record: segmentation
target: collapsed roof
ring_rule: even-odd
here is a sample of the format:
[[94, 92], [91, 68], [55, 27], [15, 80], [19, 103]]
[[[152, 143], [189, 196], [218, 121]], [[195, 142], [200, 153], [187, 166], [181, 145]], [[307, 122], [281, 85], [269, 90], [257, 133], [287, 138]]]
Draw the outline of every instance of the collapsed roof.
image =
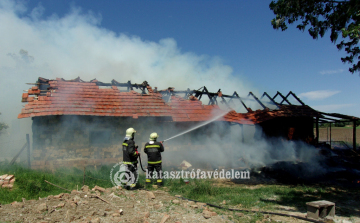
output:
[[[172, 88], [161, 90], [154, 89], [145, 81], [141, 84], [132, 84], [130, 81], [126, 83], [120, 83], [114, 80], [110, 83], [104, 83], [100, 82], [95, 79], [88, 82], [83, 81], [79, 78], [71, 80], [65, 80], [61, 78], [51, 80], [40, 77], [31, 89], [22, 94], [22, 102], [28, 102], [17, 117], [20, 118], [34, 117], [56, 115], [77, 115], [100, 116], [131, 117], [135, 119], [142, 117], [161, 117], [174, 122], [201, 122], [210, 120], [219, 117], [217, 121], [225, 121], [240, 124], [256, 124], [277, 117], [303, 117], [324, 118], [327, 113], [321, 113], [304, 104], [295, 94], [290, 91], [288, 95], [284, 96], [279, 92], [272, 98], [265, 92], [259, 100], [251, 91], [247, 98], [241, 98], [235, 91], [233, 95], [226, 95], [222, 94], [221, 90], [215, 93], [209, 92], [206, 87], [196, 90], [176, 91]], [[233, 100], [238, 100], [247, 111], [246, 113], [239, 113], [231, 109], [231, 104]], [[244, 102], [244, 100], [251, 100], [258, 103], [263, 109], [252, 111]], [[209, 96], [209, 105], [204, 105], [200, 100], [203, 95]], [[267, 97], [272, 105], [272, 109], [260, 100], [264, 97]], [[289, 96], [293, 96], [300, 105], [292, 105], [288, 99]], [[218, 104], [218, 98], [231, 110], [221, 109]], [[279, 96], [282, 100], [280, 103], [274, 100]], [[350, 116], [345, 117], [352, 120], [358, 118]], [[141, 93], [134, 91], [135, 88], [141, 90]], [[340, 116], [344, 119], [344, 115], [334, 114]], [[182, 98], [180, 94], [186, 94]], [[287, 105], [283, 104], [285, 101]]]

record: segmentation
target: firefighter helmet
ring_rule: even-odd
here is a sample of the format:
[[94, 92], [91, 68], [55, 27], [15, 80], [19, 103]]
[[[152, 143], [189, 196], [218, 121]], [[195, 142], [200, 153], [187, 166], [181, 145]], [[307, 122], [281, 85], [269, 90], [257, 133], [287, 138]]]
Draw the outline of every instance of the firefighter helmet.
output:
[[155, 132], [153, 133], [151, 133], [150, 136], [150, 140], [154, 141], [160, 136]]
[[128, 137], [132, 137], [135, 132], [136, 134], [136, 130], [133, 128], [128, 128], [126, 131], [126, 136]]

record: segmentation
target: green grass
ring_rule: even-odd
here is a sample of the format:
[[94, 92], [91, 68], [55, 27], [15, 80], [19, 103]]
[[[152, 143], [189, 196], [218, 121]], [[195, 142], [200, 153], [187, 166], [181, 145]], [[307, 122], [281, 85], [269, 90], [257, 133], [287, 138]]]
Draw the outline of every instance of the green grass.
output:
[[[175, 179], [171, 180], [164, 180], [164, 186], [168, 188], [170, 194], [175, 195], [179, 194], [184, 197], [202, 202], [214, 204], [219, 206], [243, 209], [255, 209], [278, 212], [279, 210], [278, 205], [293, 207], [298, 211], [306, 212], [306, 202], [318, 200], [328, 200], [336, 203], [337, 213], [343, 216], [349, 217], [358, 215], [354, 207], [360, 207], [360, 193], [356, 190], [343, 189], [320, 186], [312, 186], [300, 185], [296, 186], [280, 185], [262, 185], [250, 188], [244, 185], [220, 186], [215, 186], [214, 181], [206, 180], [190, 180], [189, 184], [185, 184], [182, 179]], [[4, 189], [0, 189], [0, 204], [10, 203], [14, 201], [22, 201], [22, 197], [28, 200], [66, 192], [66, 191], [46, 183], [44, 179], [69, 190], [80, 189], [83, 184], [83, 170], [74, 168], [70, 169], [59, 169], [54, 172], [49, 171], [31, 170], [16, 164], [12, 166], [4, 162], [0, 164], [0, 174], [11, 174], [15, 175], [16, 179], [13, 190]], [[106, 188], [112, 187], [109, 177], [112, 166], [102, 166], [101, 168], [95, 169], [87, 169], [85, 184], [91, 188], [97, 185]], [[142, 187], [145, 181], [145, 175], [141, 174], [139, 178], [139, 186]], [[250, 222], [254, 222], [262, 217], [252, 213]], [[91, 179], [90, 177], [97, 178], [102, 180]], [[221, 203], [225, 200], [226, 204]], [[149, 190], [153, 190], [151, 186]], [[221, 212], [223, 210], [215, 210]], [[347, 203], [349, 201], [354, 203]]]
[[[236, 206], [241, 204], [241, 208], [270, 208], [275, 203], [266, 201], [267, 199], [275, 196], [279, 198], [279, 200], [292, 200], [298, 195], [292, 192], [296, 189], [302, 189], [309, 193], [314, 189], [308, 188], [306, 189], [302, 187], [295, 188], [274, 186], [261, 187], [257, 189], [250, 189], [243, 187], [217, 187], [213, 186], [211, 181], [199, 180], [194, 180], [187, 184], [182, 183], [181, 180], [168, 180], [165, 185], [169, 188], [169, 192], [173, 194], [180, 194], [187, 198], [226, 207], [231, 206]], [[225, 199], [226, 205], [221, 204]]]
[[[241, 209], [251, 209], [253, 208], [265, 211], [279, 211], [279, 205], [293, 207], [297, 211], [306, 212], [306, 202], [321, 200], [328, 200], [336, 203], [337, 207], [337, 211], [340, 215], [350, 217], [358, 214], [354, 207], [360, 206], [360, 194], [358, 190], [342, 189], [330, 187], [298, 185], [299, 186], [277, 185], [263, 185], [253, 189], [248, 188], [244, 185], [234, 185], [230, 187], [226, 186], [214, 186], [214, 181], [204, 180], [191, 180], [189, 184], [182, 183], [182, 180], [168, 180], [164, 182], [170, 193], [174, 195], [178, 194], [190, 199], [213, 204], [220, 206]], [[226, 204], [221, 204], [224, 199]], [[355, 202], [355, 204], [350, 202]]]
[[[69, 190], [80, 189], [83, 184], [83, 170], [74, 168], [70, 169], [59, 169], [54, 172], [43, 170], [31, 170], [19, 165], [14, 165], [10, 166], [8, 162], [2, 162], [0, 165], [0, 174], [11, 174], [15, 175], [16, 180], [13, 188], [10, 192], [8, 189], [0, 189], [0, 203], [5, 204], [14, 201], [22, 201], [22, 197], [28, 200], [48, 196], [66, 192], [66, 191], [46, 183], [45, 180]], [[86, 177], [85, 184], [91, 188], [97, 185], [103, 187], [113, 187], [109, 179], [110, 167], [104, 166], [97, 170], [87, 170], [85, 175], [104, 180], [97, 180]]]

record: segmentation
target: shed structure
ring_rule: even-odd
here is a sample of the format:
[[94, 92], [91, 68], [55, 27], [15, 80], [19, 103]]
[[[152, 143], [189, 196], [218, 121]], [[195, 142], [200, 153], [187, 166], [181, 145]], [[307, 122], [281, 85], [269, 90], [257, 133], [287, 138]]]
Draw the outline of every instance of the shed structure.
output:
[[[126, 128], [132, 127], [137, 130], [136, 141], [145, 144], [151, 132], [158, 132], [161, 138], [165, 139], [198, 124], [215, 120], [214, 122], [198, 129], [192, 136], [210, 135], [216, 133], [225, 141], [228, 136], [223, 129], [230, 131], [232, 125], [257, 125], [261, 126], [266, 137], [282, 137], [292, 140], [302, 140], [311, 143], [315, 143], [316, 139], [313, 132], [314, 123], [322, 121], [337, 121], [335, 114], [321, 113], [306, 105], [292, 92], [285, 96], [279, 92], [272, 98], [265, 92], [259, 100], [251, 91], [247, 97], [240, 97], [235, 91], [233, 95], [223, 95], [220, 89], [215, 93], [209, 92], [205, 86], [197, 90], [176, 91], [172, 88], [161, 90], [151, 87], [145, 80], [142, 84], [122, 83], [112, 80], [110, 84], [95, 80], [87, 82], [80, 79], [66, 80], [59, 78], [51, 80], [40, 77], [31, 89], [22, 94], [22, 101], [27, 103], [17, 118], [32, 118], [33, 122], [32, 127], [33, 135], [32, 168], [47, 168], [51, 169], [63, 166], [75, 166], [100, 165], [106, 163], [115, 163], [122, 160], [122, 152], [120, 148]], [[167, 150], [172, 151], [183, 150], [187, 148], [195, 149], [201, 149], [202, 145], [188, 135], [168, 143]], [[247, 113], [239, 113], [232, 109], [235, 100], [246, 109]], [[257, 103], [260, 109], [254, 111], [245, 104], [250, 101]], [[202, 96], [207, 96], [209, 102], [205, 106], [201, 100]], [[291, 104], [289, 100], [290, 96], [294, 97], [298, 105]], [[359, 118], [346, 116], [350, 120], [355, 121]], [[282, 101], [276, 101], [278, 97]]]

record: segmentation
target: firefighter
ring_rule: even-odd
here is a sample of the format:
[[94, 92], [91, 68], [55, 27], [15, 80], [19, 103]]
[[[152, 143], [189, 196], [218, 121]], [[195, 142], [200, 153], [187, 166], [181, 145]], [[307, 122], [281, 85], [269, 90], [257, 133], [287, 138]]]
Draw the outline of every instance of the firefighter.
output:
[[161, 152], [164, 152], [164, 148], [162, 142], [158, 142], [156, 141], [159, 136], [156, 132], [150, 134], [150, 141], [145, 144], [144, 152], [147, 154], [148, 158], [148, 164], [146, 178], [146, 185], [150, 184], [151, 182], [151, 178], [153, 178], [153, 174], [155, 174], [154, 169], [156, 172], [157, 180], [157, 184], [158, 186], [162, 186], [162, 165]]
[[129, 175], [130, 175], [125, 186], [126, 189], [131, 190], [135, 189], [137, 177], [138, 177], [137, 172], [137, 163], [138, 163], [137, 159], [140, 155], [137, 150], [138, 146], [136, 145], [134, 140], [135, 134], [136, 132], [134, 128], [128, 128], [126, 131], [126, 135], [123, 142], [123, 164], [126, 164], [127, 170], [128, 172], [129, 170]]

